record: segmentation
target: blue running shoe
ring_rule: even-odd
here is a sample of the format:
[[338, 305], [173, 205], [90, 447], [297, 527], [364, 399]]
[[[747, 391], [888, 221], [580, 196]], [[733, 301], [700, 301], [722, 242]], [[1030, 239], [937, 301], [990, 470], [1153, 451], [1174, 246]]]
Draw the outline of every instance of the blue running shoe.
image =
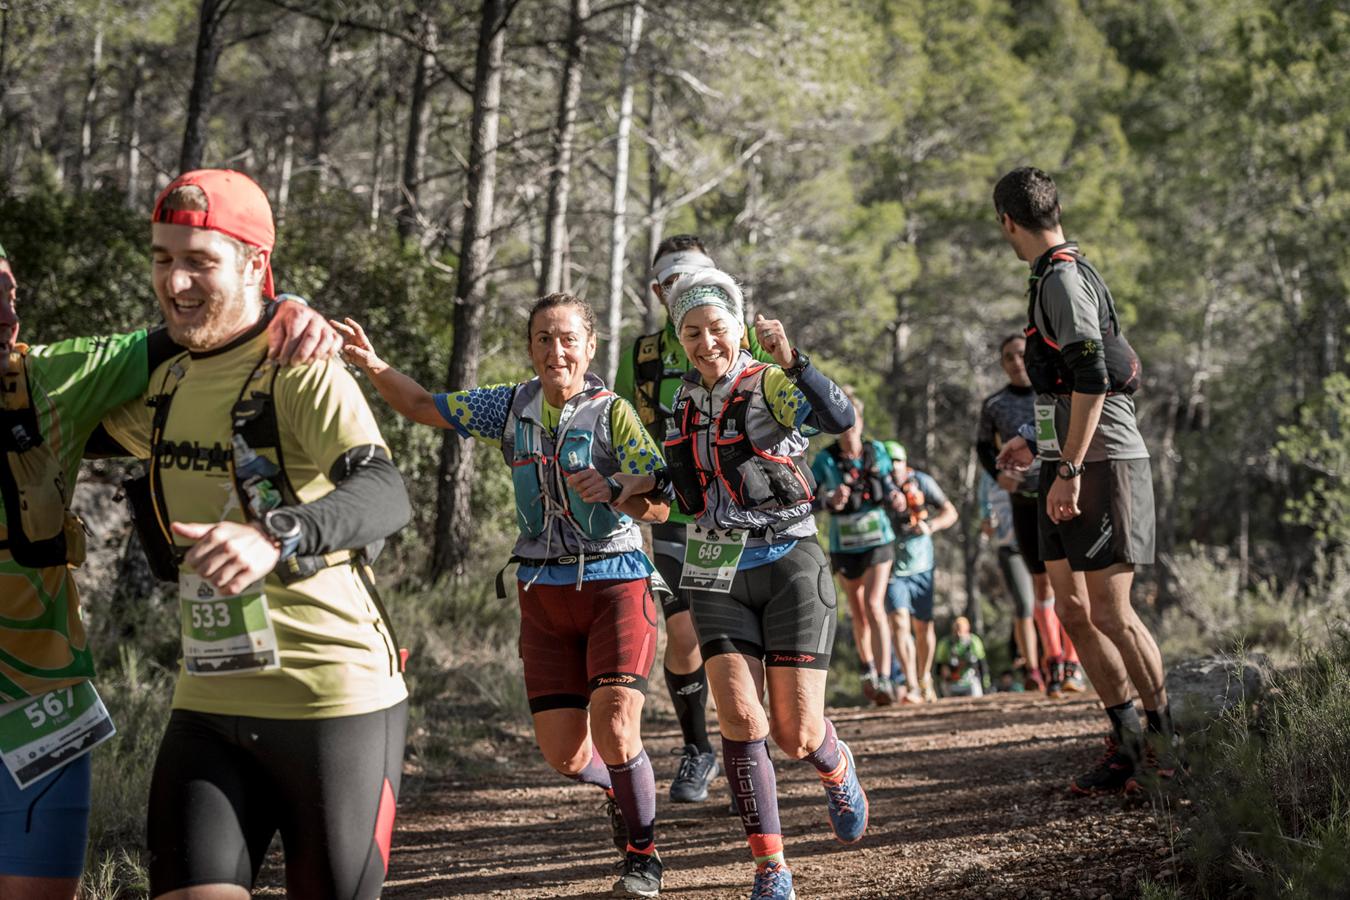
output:
[[868, 800], [857, 776], [854, 758], [846, 743], [840, 739], [838, 746], [845, 761], [844, 772], [839, 784], [823, 782], [828, 804], [828, 810], [832, 829], [837, 840], [845, 844], [851, 844], [860, 840], [866, 830], [868, 819]]
[[791, 872], [785, 863], [777, 860], [771, 860], [758, 865], [750, 900], [797, 900], [793, 886]]

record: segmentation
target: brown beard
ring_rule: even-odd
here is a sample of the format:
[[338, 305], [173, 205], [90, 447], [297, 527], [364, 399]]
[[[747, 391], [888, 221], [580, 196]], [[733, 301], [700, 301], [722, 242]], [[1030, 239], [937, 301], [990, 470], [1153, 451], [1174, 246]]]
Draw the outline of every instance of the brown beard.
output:
[[239, 331], [242, 324], [256, 321], [256, 316], [250, 316], [249, 303], [246, 292], [242, 285], [233, 297], [222, 294], [213, 295], [205, 299], [207, 315], [199, 324], [188, 326], [175, 325], [170, 316], [165, 316], [170, 337], [176, 342], [192, 351], [201, 352], [212, 350], [222, 345], [233, 335]]

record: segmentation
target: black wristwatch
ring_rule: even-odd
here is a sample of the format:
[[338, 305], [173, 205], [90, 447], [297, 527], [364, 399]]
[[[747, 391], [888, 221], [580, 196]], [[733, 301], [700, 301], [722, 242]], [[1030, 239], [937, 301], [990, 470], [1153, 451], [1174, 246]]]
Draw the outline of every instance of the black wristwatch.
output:
[[280, 544], [280, 559], [285, 560], [295, 556], [302, 534], [301, 520], [295, 513], [284, 508], [267, 511], [263, 516], [260, 523], [264, 531]]
[[1056, 467], [1056, 473], [1058, 478], [1068, 480], [1078, 477], [1084, 472], [1084, 465], [1080, 464], [1076, 465], [1068, 460], [1061, 460]]
[[793, 361], [791, 365], [784, 369], [784, 373], [792, 380], [796, 380], [810, 364], [809, 357], [805, 354], [794, 348], [793, 353]]

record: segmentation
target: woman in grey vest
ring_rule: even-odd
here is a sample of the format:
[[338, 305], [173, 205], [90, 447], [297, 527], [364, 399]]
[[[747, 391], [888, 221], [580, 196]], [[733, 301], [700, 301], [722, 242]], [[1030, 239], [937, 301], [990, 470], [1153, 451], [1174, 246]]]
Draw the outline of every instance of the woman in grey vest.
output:
[[391, 407], [410, 419], [499, 445], [512, 473], [519, 536], [511, 560], [518, 563], [518, 595], [521, 612], [521, 653], [536, 738], [545, 758], [559, 773], [607, 792], [616, 848], [625, 855], [622, 874], [614, 886], [615, 896], [658, 896], [663, 868], [654, 843], [655, 785], [651, 766], [640, 739], [640, 716], [649, 674], [655, 658], [657, 612], [649, 580], [651, 570], [635, 520], [664, 522], [670, 508], [661, 454], [630, 404], [614, 395], [588, 369], [596, 349], [594, 315], [586, 301], [562, 292], [537, 300], [527, 321], [528, 350], [537, 377], [523, 383], [494, 385], [433, 394], [377, 357], [357, 322], [333, 323], [345, 334], [347, 360], [362, 368]]
[[[790, 758], [808, 760], [820, 773], [834, 835], [844, 844], [860, 840], [867, 825], [867, 800], [856, 775], [852, 754], [824, 715], [825, 686], [836, 620], [834, 587], [810, 511], [815, 487], [806, 463], [807, 433], [845, 431], [854, 421], [853, 408], [840, 389], [790, 346], [780, 322], [759, 317], [754, 325], [760, 342], [777, 364], [759, 363], [739, 347], [744, 330], [741, 292], [733, 279], [718, 270], [705, 270], [682, 278], [669, 308], [682, 345], [693, 366], [677, 393], [664, 450], [681, 508], [692, 517], [681, 585], [691, 590], [691, 607], [718, 713], [726, 769], [757, 868], [752, 898], [786, 900], [795, 896], [784, 856], [774, 774], [766, 743], [769, 734]], [[759, 701], [767, 683], [770, 714]]]

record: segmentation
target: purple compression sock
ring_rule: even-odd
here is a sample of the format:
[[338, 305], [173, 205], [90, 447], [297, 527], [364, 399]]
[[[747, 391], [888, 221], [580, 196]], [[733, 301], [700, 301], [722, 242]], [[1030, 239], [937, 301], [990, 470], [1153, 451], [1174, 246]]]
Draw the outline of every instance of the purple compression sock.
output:
[[838, 769], [842, 755], [839, 749], [835, 728], [830, 720], [825, 719], [825, 736], [820, 746], [806, 756], [805, 760], [809, 762], [823, 775], [831, 775]]
[[613, 787], [608, 768], [593, 746], [591, 759], [585, 768], [575, 775], [567, 776], [578, 782], [597, 786], [608, 792]]
[[723, 736], [722, 741], [725, 768], [746, 834], [781, 834], [774, 769], [764, 739], [753, 741], [737, 741]]
[[654, 822], [656, 810], [654, 774], [647, 755], [644, 749], [624, 764], [616, 766], [607, 766], [613, 784], [614, 796], [619, 805], [628, 828], [630, 848], [646, 852], [654, 843]]

